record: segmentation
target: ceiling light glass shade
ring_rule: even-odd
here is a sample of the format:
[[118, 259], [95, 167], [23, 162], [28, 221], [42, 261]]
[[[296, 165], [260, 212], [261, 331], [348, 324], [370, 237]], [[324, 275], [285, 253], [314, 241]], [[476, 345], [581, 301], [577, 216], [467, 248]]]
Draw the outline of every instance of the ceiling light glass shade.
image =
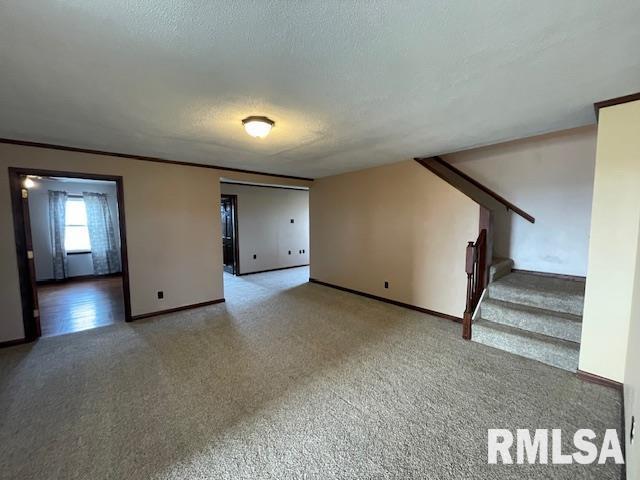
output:
[[23, 184], [24, 188], [29, 189], [33, 188], [35, 185], [35, 183], [31, 178], [27, 177], [23, 182]]
[[270, 132], [272, 128], [275, 124], [275, 122], [266, 117], [262, 116], [251, 116], [242, 120], [246, 133], [255, 138], [265, 138]]

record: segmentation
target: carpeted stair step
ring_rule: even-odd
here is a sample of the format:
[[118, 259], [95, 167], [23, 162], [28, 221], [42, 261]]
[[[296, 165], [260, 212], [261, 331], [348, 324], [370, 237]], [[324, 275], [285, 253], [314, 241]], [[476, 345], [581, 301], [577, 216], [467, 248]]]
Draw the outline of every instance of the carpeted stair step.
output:
[[550, 365], [566, 370], [575, 372], [578, 366], [579, 350], [579, 344], [531, 332], [481, 319], [473, 324], [472, 340], [476, 342]]
[[512, 259], [506, 258], [494, 257], [492, 265], [490, 266], [489, 277], [489, 283], [496, 281], [505, 276], [511, 273], [514, 263]]
[[519, 304], [515, 304], [490, 298], [485, 298], [481, 305], [480, 318], [505, 325], [552, 337], [579, 343], [581, 338], [582, 322], [579, 316]]
[[493, 299], [540, 308], [556, 312], [567, 313], [574, 315], [581, 316], [583, 310], [585, 282], [561, 279], [516, 272], [508, 275], [488, 285], [488, 296]]

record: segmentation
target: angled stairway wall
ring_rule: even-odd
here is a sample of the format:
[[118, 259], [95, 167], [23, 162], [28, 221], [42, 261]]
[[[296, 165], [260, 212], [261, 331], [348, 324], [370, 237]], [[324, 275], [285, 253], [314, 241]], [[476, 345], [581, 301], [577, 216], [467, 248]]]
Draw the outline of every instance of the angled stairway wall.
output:
[[535, 217], [536, 221], [534, 225], [514, 214], [497, 216], [494, 224], [495, 256], [514, 259], [514, 269], [586, 277], [597, 133], [595, 125], [588, 126], [442, 155], [444, 160], [506, 198]]

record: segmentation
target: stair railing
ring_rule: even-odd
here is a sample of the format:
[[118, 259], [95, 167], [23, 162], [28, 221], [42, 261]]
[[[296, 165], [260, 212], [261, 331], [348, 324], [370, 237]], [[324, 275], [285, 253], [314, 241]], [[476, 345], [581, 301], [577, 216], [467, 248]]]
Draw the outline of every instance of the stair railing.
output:
[[463, 317], [463, 331], [462, 335], [464, 339], [470, 340], [472, 335], [472, 320], [473, 314], [479, 302], [486, 285], [487, 274], [487, 229], [482, 229], [475, 243], [469, 241], [466, 250], [466, 262], [467, 284], [466, 305]]

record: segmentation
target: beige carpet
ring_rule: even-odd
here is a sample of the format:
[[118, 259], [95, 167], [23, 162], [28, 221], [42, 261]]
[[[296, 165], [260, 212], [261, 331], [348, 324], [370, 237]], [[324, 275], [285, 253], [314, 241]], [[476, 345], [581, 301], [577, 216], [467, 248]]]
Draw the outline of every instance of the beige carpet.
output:
[[0, 477], [10, 479], [282, 479], [287, 478], [508, 479], [517, 478], [606, 479], [621, 478], [618, 466], [488, 466], [486, 458], [487, 428], [563, 428], [572, 433], [578, 428], [618, 428], [620, 424], [620, 394], [604, 387], [583, 383], [567, 372], [460, 339], [460, 327], [454, 323], [306, 282], [308, 270], [303, 268], [229, 279], [226, 304], [58, 337], [0, 351]]

